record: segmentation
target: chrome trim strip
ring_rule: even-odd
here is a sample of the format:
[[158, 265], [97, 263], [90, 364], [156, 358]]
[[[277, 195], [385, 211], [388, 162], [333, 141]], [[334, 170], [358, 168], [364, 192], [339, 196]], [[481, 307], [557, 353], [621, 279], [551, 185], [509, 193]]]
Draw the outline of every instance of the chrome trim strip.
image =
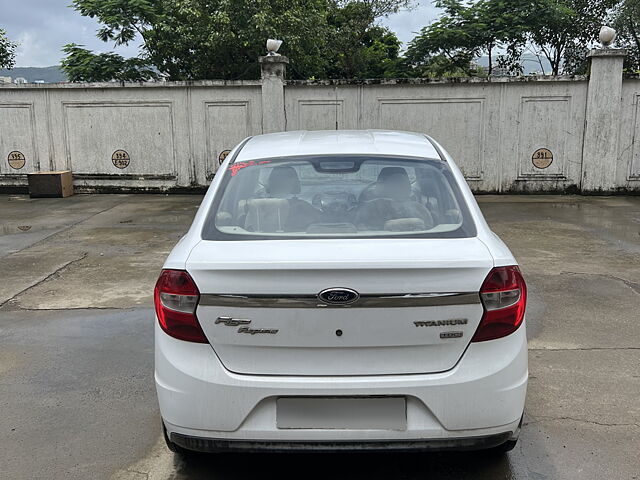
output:
[[450, 292], [446, 293], [389, 294], [363, 294], [356, 302], [349, 304], [329, 304], [318, 299], [317, 295], [285, 295], [275, 294], [271, 295], [255, 294], [201, 294], [199, 304], [205, 306], [249, 307], [270, 308], [377, 308], [400, 307], [441, 306], [477, 304], [481, 303], [479, 292]]

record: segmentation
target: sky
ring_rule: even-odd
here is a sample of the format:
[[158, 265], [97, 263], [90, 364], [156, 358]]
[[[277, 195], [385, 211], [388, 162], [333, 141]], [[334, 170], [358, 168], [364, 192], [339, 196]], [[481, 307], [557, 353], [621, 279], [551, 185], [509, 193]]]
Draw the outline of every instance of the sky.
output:
[[[114, 48], [113, 44], [102, 42], [94, 36], [99, 24], [95, 20], [84, 17], [68, 6], [72, 0], [0, 0], [0, 29], [6, 30], [9, 39], [20, 44], [16, 53], [16, 67], [41, 67], [59, 64], [62, 57], [61, 47], [68, 43], [77, 43], [97, 52], [114, 51], [126, 57], [136, 56], [140, 47], [136, 44]], [[396, 32], [401, 41], [407, 42], [425, 25], [436, 18], [436, 10], [429, 0], [414, 0], [415, 7], [410, 11], [402, 11], [380, 21]]]

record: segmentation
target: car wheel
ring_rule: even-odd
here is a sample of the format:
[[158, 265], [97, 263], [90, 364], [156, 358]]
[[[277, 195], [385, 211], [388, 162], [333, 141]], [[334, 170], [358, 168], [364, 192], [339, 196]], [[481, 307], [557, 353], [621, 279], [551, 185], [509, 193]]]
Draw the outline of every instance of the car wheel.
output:
[[164, 422], [162, 422], [162, 427], [163, 435], [167, 448], [171, 451], [175, 453], [180, 453], [178, 452], [180, 448], [180, 447], [171, 441], [169, 438]]
[[505, 454], [514, 449], [518, 441], [521, 429], [524, 413], [521, 418], [517, 428], [512, 437], [512, 438], [502, 444], [499, 445], [489, 450], [499, 455]]
[[517, 443], [517, 439], [513, 440], [509, 440], [506, 442], [491, 449], [490, 450], [494, 453], [498, 455], [502, 455], [505, 454], [514, 449]]
[[181, 456], [182, 457], [186, 457], [193, 453], [189, 450], [185, 449], [182, 447], [171, 441], [167, 432], [164, 422], [162, 422], [163, 435], [167, 448], [171, 451]]

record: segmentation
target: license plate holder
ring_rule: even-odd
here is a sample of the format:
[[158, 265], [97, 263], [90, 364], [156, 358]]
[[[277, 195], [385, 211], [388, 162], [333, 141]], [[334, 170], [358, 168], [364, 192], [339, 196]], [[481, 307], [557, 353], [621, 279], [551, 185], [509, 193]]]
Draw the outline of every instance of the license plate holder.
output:
[[407, 430], [406, 397], [281, 397], [276, 400], [276, 423], [278, 429], [338, 429], [361, 430]]

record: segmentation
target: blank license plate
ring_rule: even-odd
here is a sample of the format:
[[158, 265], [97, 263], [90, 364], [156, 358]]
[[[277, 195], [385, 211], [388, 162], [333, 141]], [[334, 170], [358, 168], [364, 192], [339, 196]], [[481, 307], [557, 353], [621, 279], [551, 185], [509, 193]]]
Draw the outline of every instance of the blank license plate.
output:
[[367, 429], [406, 430], [406, 399], [402, 397], [360, 398], [320, 398], [299, 397], [295, 398], [277, 398], [277, 428], [282, 429]]

